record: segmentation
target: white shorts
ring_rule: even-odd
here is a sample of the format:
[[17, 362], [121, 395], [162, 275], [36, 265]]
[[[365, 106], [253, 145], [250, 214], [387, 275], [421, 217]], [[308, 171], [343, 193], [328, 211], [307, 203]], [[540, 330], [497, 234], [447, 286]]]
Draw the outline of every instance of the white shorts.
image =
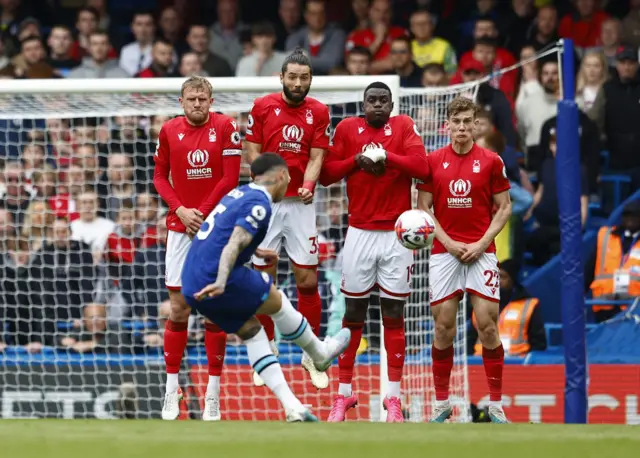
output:
[[166, 253], [165, 284], [168, 289], [179, 291], [182, 285], [181, 278], [183, 266], [189, 249], [191, 244], [191, 240], [187, 234], [168, 230]]
[[380, 296], [394, 299], [405, 298], [410, 295], [411, 276], [414, 262], [413, 251], [407, 249], [398, 242], [395, 231], [372, 231], [349, 227], [347, 233], [342, 253], [342, 270], [341, 291], [346, 297], [355, 298], [366, 298], [377, 283], [380, 290]]
[[[318, 266], [318, 254], [319, 248], [318, 243], [315, 208], [314, 204], [306, 205], [296, 199], [286, 199], [272, 205], [272, 215], [267, 233], [259, 248], [275, 250], [279, 254], [283, 244], [288, 256], [292, 263], [300, 267], [312, 268]], [[266, 266], [264, 260], [254, 256], [252, 260], [253, 264], [262, 267]]]
[[441, 253], [429, 256], [429, 295], [431, 307], [457, 296], [462, 296], [465, 292], [493, 302], [500, 302], [500, 284], [498, 259], [494, 253], [485, 253], [475, 262], [471, 264], [464, 264], [452, 255], [448, 253]]

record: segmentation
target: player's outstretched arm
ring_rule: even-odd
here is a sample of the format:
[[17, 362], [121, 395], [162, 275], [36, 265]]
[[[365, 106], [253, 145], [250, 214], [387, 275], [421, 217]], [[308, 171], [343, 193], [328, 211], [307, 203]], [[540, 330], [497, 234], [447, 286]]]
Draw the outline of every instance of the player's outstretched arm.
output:
[[428, 213], [433, 219], [435, 226], [435, 237], [444, 247], [452, 255], [459, 259], [463, 256], [466, 251], [466, 246], [464, 243], [453, 241], [443, 229], [438, 220], [431, 210], [433, 205], [433, 194], [430, 192], [419, 190], [417, 205], [419, 209]]
[[240, 226], [236, 226], [233, 231], [231, 236], [227, 244], [224, 248], [221, 254], [216, 281], [208, 285], [195, 295], [195, 298], [199, 300], [209, 297], [219, 296], [224, 292], [226, 283], [240, 253], [251, 243], [253, 236], [247, 230]]
[[247, 163], [250, 165], [260, 156], [262, 148], [262, 144], [252, 142], [245, 140], [244, 143], [244, 152]]
[[324, 159], [326, 150], [319, 148], [311, 148], [309, 161], [305, 170], [302, 187], [297, 191], [303, 203], [308, 204], [313, 203], [313, 196], [315, 191], [315, 187], [319, 177]]

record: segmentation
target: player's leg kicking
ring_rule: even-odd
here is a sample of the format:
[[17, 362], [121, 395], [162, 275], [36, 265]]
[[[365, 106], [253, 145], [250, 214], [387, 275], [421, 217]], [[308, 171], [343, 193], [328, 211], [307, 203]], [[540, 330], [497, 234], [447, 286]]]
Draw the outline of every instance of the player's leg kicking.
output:
[[397, 243], [394, 232], [365, 231], [350, 227], [348, 231], [343, 250], [343, 277], [341, 290], [346, 297], [346, 309], [342, 326], [351, 330], [351, 342], [339, 360], [339, 394], [334, 400], [328, 422], [340, 422], [345, 420], [347, 411], [357, 405], [357, 398], [353, 392], [352, 383], [356, 353], [360, 342], [369, 302], [370, 291], [377, 283], [380, 289], [382, 316], [384, 331], [384, 343], [387, 354], [388, 378], [388, 391], [384, 400], [384, 405], [387, 411], [387, 422], [404, 422], [400, 399], [400, 388], [406, 350], [403, 313], [405, 298], [410, 294], [410, 275], [413, 262], [413, 253]]
[[[255, 271], [242, 267], [235, 270], [222, 296], [198, 302], [190, 298], [189, 303], [227, 331], [236, 333], [247, 345], [247, 353], [253, 369], [273, 392], [285, 408], [287, 422], [317, 421], [317, 418], [310, 413], [293, 393], [287, 383], [277, 359], [273, 353], [265, 332], [253, 313], [258, 313], [269, 316], [273, 321], [284, 338], [297, 344], [310, 356], [317, 370], [326, 371], [333, 361], [349, 344], [350, 334], [349, 329], [342, 329], [335, 337], [321, 341], [314, 335], [307, 321], [292, 305], [284, 293], [276, 289], [268, 278]], [[268, 289], [267, 299], [263, 301], [265, 285]]]
[[[165, 280], [168, 288], [171, 307], [170, 315], [167, 321], [164, 336], [164, 353], [167, 376], [165, 397], [162, 412], [162, 418], [166, 420], [176, 420], [180, 413], [180, 402], [183, 396], [178, 376], [188, 339], [188, 322], [190, 314], [190, 308], [181, 292], [181, 279], [182, 267], [191, 242], [186, 234], [169, 231], [167, 243], [166, 276]], [[203, 421], [216, 421], [221, 419], [219, 399], [220, 387], [220, 378], [224, 360], [226, 344], [226, 334], [212, 322], [206, 322], [205, 327], [205, 348], [207, 353], [209, 378], [205, 398], [205, 406], [203, 414]]]
[[[280, 238], [291, 261], [292, 269], [296, 283], [298, 300], [298, 310], [306, 318], [314, 333], [319, 336], [322, 311], [322, 306], [318, 288], [317, 270], [318, 260], [317, 228], [314, 205], [306, 205], [295, 200], [287, 200], [279, 203], [279, 220], [282, 225], [278, 227], [280, 234]], [[302, 359], [302, 366], [308, 372], [313, 386], [319, 389], [327, 388], [329, 384], [328, 374], [317, 370], [309, 355], [305, 353]], [[269, 336], [269, 331], [274, 328], [267, 317], [259, 317]], [[277, 265], [264, 268], [273, 278], [277, 278]], [[260, 387], [260, 381], [258, 377], [254, 377], [254, 383]], [[273, 222], [276, 217], [274, 208]], [[274, 249], [272, 246], [264, 247]]]
[[471, 303], [477, 316], [481, 312], [484, 333], [481, 339], [484, 348], [483, 359], [490, 388], [490, 418], [495, 423], [507, 423], [501, 404], [502, 372], [504, 355], [497, 331], [499, 291], [491, 292], [491, 287], [486, 286], [485, 270], [497, 270], [497, 260], [491, 265], [487, 263], [487, 256], [495, 258], [495, 255], [485, 255], [473, 264], [465, 265], [448, 253], [431, 255], [429, 263], [430, 281], [430, 292], [432, 311], [435, 323], [435, 335], [432, 351], [432, 367], [436, 399], [430, 422], [443, 423], [452, 415], [453, 410], [449, 400], [450, 378], [454, 361], [454, 350], [453, 345], [456, 333], [456, 322], [458, 305], [465, 289], [470, 295]]

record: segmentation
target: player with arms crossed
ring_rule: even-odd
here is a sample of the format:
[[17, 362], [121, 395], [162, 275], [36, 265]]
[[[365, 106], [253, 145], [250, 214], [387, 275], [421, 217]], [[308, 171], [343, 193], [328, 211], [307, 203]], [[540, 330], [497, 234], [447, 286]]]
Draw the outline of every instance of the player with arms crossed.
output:
[[318, 370], [325, 371], [331, 363], [348, 345], [350, 333], [349, 329], [343, 329], [334, 337], [321, 342], [314, 334], [307, 321], [292, 305], [284, 293], [276, 289], [269, 274], [244, 267], [254, 255], [268, 262], [277, 262], [278, 254], [272, 250], [258, 248], [267, 233], [272, 215], [272, 204], [283, 199], [290, 180], [285, 160], [277, 154], [263, 154], [250, 166], [255, 182], [233, 190], [221, 200], [202, 225], [193, 242], [186, 259], [182, 277], [183, 291], [189, 305], [220, 326], [225, 332], [237, 334], [246, 344], [248, 357], [254, 370], [283, 404], [288, 422], [318, 421], [301, 403], [290, 390], [267, 336], [255, 314], [260, 313], [270, 316], [285, 339], [295, 342], [309, 355]]
[[389, 381], [384, 405], [387, 410], [387, 422], [403, 422], [400, 398], [400, 388], [405, 356], [405, 338], [403, 312], [405, 300], [410, 294], [411, 273], [413, 266], [413, 253], [398, 243], [394, 228], [396, 220], [403, 212], [412, 208], [411, 201], [412, 176], [427, 181], [429, 172], [424, 145], [411, 118], [404, 115], [390, 117], [393, 108], [392, 95], [388, 85], [374, 81], [364, 92], [364, 118], [350, 116], [338, 124], [320, 178], [321, 184], [327, 186], [346, 177], [348, 201], [349, 225], [343, 250], [342, 283], [341, 291], [346, 296], [346, 309], [342, 326], [351, 330], [351, 343], [339, 360], [339, 393], [334, 401], [328, 422], [343, 422], [347, 411], [358, 404], [351, 385], [356, 354], [359, 345], [368, 308], [370, 291], [377, 285], [379, 289]]
[[[301, 49], [296, 49], [283, 63], [280, 78], [284, 91], [265, 96], [256, 100], [249, 116], [245, 141], [248, 163], [253, 163], [263, 151], [275, 152], [286, 160], [292, 178], [284, 200], [274, 205], [272, 222], [261, 248], [270, 249], [279, 253], [283, 243], [291, 262], [297, 288], [298, 309], [308, 321], [316, 335], [320, 333], [321, 311], [321, 301], [318, 289], [317, 270], [319, 250], [317, 236], [316, 215], [313, 203], [314, 191], [328, 145], [330, 133], [330, 120], [327, 106], [308, 96], [312, 79], [312, 67], [309, 59]], [[302, 364], [309, 374], [313, 385], [320, 390], [329, 385], [327, 374], [317, 371], [309, 356], [304, 354]], [[253, 262], [256, 268], [264, 270], [276, 279], [277, 265], [266, 263], [264, 259], [254, 258]], [[259, 317], [272, 343], [274, 336], [273, 322], [267, 317]], [[265, 384], [254, 373], [254, 383], [258, 386]]]
[[[167, 373], [166, 390], [162, 414], [164, 420], [175, 420], [179, 415], [179, 404], [182, 397], [178, 376], [184, 352], [187, 345], [190, 310], [181, 292], [181, 277], [184, 260], [191, 244], [191, 240], [203, 221], [222, 197], [238, 185], [242, 149], [241, 140], [235, 120], [228, 116], [209, 112], [212, 101], [212, 87], [206, 78], [194, 76], [185, 81], [182, 86], [180, 102], [186, 114], [166, 122], [160, 130], [155, 158], [154, 186], [169, 208], [167, 219], [168, 236], [167, 242], [165, 283], [168, 289], [171, 308], [164, 335], [164, 353]], [[220, 420], [219, 400], [220, 380], [226, 345], [226, 334], [211, 322], [205, 322], [205, 345], [208, 361], [209, 378], [206, 393], [203, 420], [212, 421]]]
[[418, 208], [428, 211], [433, 207], [436, 224], [436, 238], [429, 261], [430, 304], [435, 323], [435, 337], [432, 348], [433, 372], [436, 400], [431, 422], [442, 423], [452, 415], [452, 407], [449, 401], [449, 383], [454, 360], [453, 344], [456, 332], [456, 317], [460, 298], [467, 292], [477, 320], [479, 337], [483, 347], [483, 362], [490, 392], [490, 405], [488, 411], [492, 422], [507, 423], [501, 402], [504, 350], [498, 334], [497, 323], [499, 312], [500, 289], [498, 261], [495, 252], [494, 240], [511, 215], [510, 188], [504, 165], [499, 155], [476, 145], [473, 140], [477, 106], [469, 99], [460, 97], [451, 101], [447, 108], [447, 127], [450, 131], [451, 144], [427, 155], [432, 179], [419, 186]]

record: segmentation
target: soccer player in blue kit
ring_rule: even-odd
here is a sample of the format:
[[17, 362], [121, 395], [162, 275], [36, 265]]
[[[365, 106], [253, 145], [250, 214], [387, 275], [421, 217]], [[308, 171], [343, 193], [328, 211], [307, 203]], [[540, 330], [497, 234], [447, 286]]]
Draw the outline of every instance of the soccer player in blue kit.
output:
[[255, 182], [233, 190], [224, 197], [202, 224], [193, 241], [186, 258], [182, 274], [182, 291], [189, 305], [228, 333], [235, 333], [244, 341], [253, 370], [261, 377], [283, 405], [287, 422], [317, 421], [316, 417], [298, 400], [289, 387], [277, 359], [274, 355], [265, 332], [255, 314], [270, 315], [284, 339], [292, 341], [310, 355], [316, 368], [324, 372], [336, 357], [347, 348], [350, 338], [350, 331], [344, 328], [333, 337], [320, 341], [314, 334], [306, 319], [294, 308], [284, 293], [276, 289], [270, 276], [264, 272], [255, 271], [245, 266], [254, 254], [273, 264], [279, 256], [274, 250], [258, 249], [268, 229], [272, 211], [272, 203], [282, 200], [285, 195], [290, 179], [286, 162], [278, 154], [264, 153], [250, 165]]

